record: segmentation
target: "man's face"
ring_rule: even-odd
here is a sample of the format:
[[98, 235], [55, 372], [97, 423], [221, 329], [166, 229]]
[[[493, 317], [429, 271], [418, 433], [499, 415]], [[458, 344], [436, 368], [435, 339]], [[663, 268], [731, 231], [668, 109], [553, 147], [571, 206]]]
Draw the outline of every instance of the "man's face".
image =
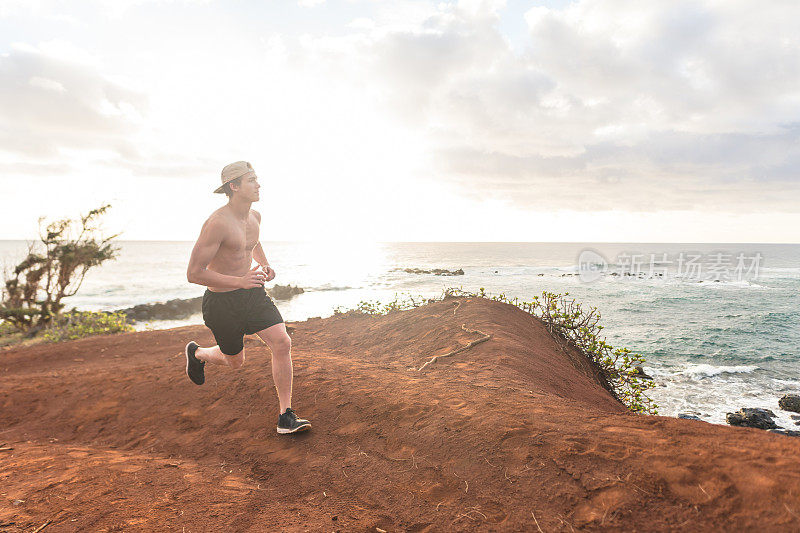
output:
[[250, 177], [243, 178], [238, 188], [232, 184], [231, 188], [237, 196], [243, 200], [251, 202], [255, 202], [259, 200], [259, 192], [260, 186], [258, 182], [257, 176], [248, 176]]

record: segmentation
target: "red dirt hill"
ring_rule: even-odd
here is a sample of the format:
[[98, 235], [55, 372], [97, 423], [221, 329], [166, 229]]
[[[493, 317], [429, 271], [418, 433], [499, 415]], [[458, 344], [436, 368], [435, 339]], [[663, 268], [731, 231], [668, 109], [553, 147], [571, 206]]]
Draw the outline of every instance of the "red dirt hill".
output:
[[[213, 340], [202, 326], [94, 338], [0, 351], [0, 504], [0, 531], [30, 531], [50, 521], [43, 532], [72, 531], [425, 531], [722, 530], [797, 531], [800, 527], [800, 440], [751, 429], [725, 427], [694, 421], [628, 414], [598, 383], [591, 368], [578, 354], [561, 351], [538, 320], [510, 305], [482, 299], [447, 300], [382, 317], [345, 315], [293, 324], [294, 409], [313, 423], [312, 431], [292, 436], [276, 435], [277, 400], [270, 372], [269, 351], [256, 340], [247, 342], [247, 361], [240, 371], [207, 365], [205, 386], [194, 386], [184, 374], [183, 346], [192, 337], [205, 346]], [[462, 325], [492, 335], [492, 339], [417, 371], [427, 361], [481, 337], [463, 330]]]

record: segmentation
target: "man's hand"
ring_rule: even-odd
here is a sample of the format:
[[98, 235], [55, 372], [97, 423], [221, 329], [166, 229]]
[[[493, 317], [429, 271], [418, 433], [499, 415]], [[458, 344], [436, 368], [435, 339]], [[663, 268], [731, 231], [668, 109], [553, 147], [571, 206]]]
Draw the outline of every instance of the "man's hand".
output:
[[243, 276], [240, 277], [240, 288], [247, 289], [263, 286], [267, 279], [267, 277], [263, 271], [259, 271], [260, 265], [256, 265]]
[[266, 276], [266, 281], [268, 282], [274, 279], [276, 274], [275, 273], [274, 268], [273, 270], [271, 266], [267, 265], [266, 265], [262, 267], [263, 271]]

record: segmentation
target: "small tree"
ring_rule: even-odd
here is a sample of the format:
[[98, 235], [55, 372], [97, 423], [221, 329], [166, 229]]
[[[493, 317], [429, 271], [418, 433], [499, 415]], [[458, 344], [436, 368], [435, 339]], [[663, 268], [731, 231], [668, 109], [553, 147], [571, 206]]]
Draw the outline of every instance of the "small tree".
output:
[[115, 257], [118, 249], [110, 243], [119, 234], [105, 237], [99, 234], [99, 219], [111, 206], [106, 204], [81, 216], [79, 220], [62, 219], [51, 222], [42, 229], [45, 219], [40, 217], [40, 243], [30, 244], [26, 258], [7, 274], [0, 302], [0, 318], [14, 325], [21, 330], [38, 330], [51, 324], [60, 314], [64, 306], [62, 300], [77, 293], [89, 269]]

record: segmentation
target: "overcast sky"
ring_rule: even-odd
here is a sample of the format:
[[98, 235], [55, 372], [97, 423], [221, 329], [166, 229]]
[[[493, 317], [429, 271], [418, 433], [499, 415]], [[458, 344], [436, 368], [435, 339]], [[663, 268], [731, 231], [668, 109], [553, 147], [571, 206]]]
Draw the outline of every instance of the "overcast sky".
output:
[[364, 239], [369, 240], [723, 242], [800, 242], [800, 1], [651, 1], [593, 0], [428, 2], [359, 0], [242, 1], [186, 0], [3, 0], [0, 5], [0, 239], [33, 237], [39, 216], [75, 215], [107, 201], [114, 205], [107, 226], [127, 239], [195, 239], [204, 218], [226, 198], [212, 193], [224, 164], [241, 159], [252, 162], [262, 185], [262, 240]]

